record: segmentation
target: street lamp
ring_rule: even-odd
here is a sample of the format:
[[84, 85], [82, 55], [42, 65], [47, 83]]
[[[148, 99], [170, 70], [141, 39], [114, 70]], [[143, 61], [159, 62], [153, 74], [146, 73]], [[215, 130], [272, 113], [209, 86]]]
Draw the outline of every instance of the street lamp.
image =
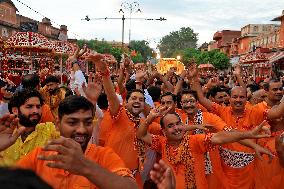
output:
[[[124, 47], [124, 34], [125, 20], [128, 19], [130, 20], [130, 24], [132, 19], [138, 20], [153, 21], [166, 21], [167, 19], [163, 17], [155, 18], [132, 18], [131, 15], [133, 12], [134, 11], [136, 10], [136, 12], [141, 12], [141, 10], [139, 7], [138, 9], [139, 5], [137, 2], [132, 2], [134, 3], [122, 3], [119, 12], [120, 13], [122, 14], [122, 17], [112, 17], [94, 18], [90, 18], [88, 15], [84, 18], [80, 20], [84, 20], [86, 21], [97, 20], [122, 20], [122, 50]], [[125, 17], [124, 13], [125, 13], [123, 9], [125, 9], [127, 6], [130, 11], [130, 17], [128, 18]], [[130, 43], [131, 32], [131, 28], [129, 31], [129, 41]]]
[[131, 36], [131, 27], [132, 13], [134, 12], [138, 13], [136, 12], [140, 12], [141, 13], [142, 12], [140, 8], [140, 4], [139, 3], [135, 1], [130, 3], [125, 1], [126, 2], [122, 2], [120, 11], [118, 11], [124, 13], [126, 9], [127, 10], [129, 11], [129, 20], [130, 24], [129, 29], [129, 42], [130, 44]]

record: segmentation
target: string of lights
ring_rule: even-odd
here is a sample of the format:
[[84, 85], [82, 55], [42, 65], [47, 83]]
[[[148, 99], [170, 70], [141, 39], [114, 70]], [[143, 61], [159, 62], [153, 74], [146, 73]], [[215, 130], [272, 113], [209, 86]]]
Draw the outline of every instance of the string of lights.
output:
[[[42, 17], [44, 18], [47, 17], [38, 11], [34, 9], [28, 5], [19, 0], [15, 0], [24, 6], [31, 10]], [[71, 31], [68, 31], [71, 33], [76, 36], [80, 38], [83, 38], [81, 36]], [[56, 25], [60, 26], [61, 25], [56, 22], [52, 20], [50, 20], [50, 22], [55, 24]]]

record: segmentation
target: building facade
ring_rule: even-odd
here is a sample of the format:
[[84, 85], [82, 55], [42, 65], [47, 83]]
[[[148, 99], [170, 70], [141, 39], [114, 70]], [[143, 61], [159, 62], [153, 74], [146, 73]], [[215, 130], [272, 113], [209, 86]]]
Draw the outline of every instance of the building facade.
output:
[[58, 28], [52, 26], [51, 21], [47, 18], [43, 18], [41, 22], [32, 19], [21, 15], [16, 13], [18, 10], [14, 4], [11, 0], [0, 0], [0, 37], [1, 37], [5, 40], [15, 33], [21, 31], [25, 31], [23, 32], [29, 31], [39, 33], [52, 40], [57, 40], [66, 41], [68, 38], [67, 31], [67, 26], [63, 25], [62, 25]]
[[218, 31], [214, 34], [213, 38], [214, 42], [213, 43], [210, 47], [211, 47], [210, 50], [217, 49], [221, 52], [225, 53], [226, 55], [230, 56], [230, 47], [233, 39], [241, 36], [241, 31], [225, 30], [221, 30], [223, 31]]

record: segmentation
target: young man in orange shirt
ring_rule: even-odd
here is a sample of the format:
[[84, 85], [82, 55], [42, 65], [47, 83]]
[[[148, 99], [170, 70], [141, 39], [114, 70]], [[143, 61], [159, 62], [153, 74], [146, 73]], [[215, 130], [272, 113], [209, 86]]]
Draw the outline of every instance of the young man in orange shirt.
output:
[[[131, 170], [136, 180], [140, 187], [142, 186], [141, 178], [139, 172], [139, 168], [142, 168], [144, 160], [145, 151], [144, 146], [141, 141], [137, 140], [136, 135], [136, 131], [138, 127], [141, 120], [139, 115], [142, 111], [144, 109], [145, 103], [144, 95], [142, 91], [137, 89], [129, 92], [127, 96], [125, 105], [121, 105], [115, 92], [110, 76], [110, 72], [107, 65], [107, 61], [103, 55], [99, 54], [89, 54], [88, 60], [92, 61], [96, 66], [97, 71], [99, 72], [102, 77], [103, 85], [108, 100], [109, 106], [109, 111], [112, 118], [112, 124], [108, 134], [106, 134], [107, 137], [104, 141], [104, 146], [112, 148], [119, 156], [125, 163], [127, 167]], [[154, 133], [159, 134], [161, 130], [159, 124], [153, 123], [149, 128], [150, 132]], [[136, 82], [136, 85], [140, 85], [140, 82]], [[104, 123], [100, 126], [103, 127]]]
[[60, 103], [58, 111], [58, 118], [56, 119], [56, 123], [62, 137], [54, 140], [49, 143], [43, 148], [37, 148], [20, 160], [17, 164], [18, 167], [23, 168], [30, 169], [34, 171], [44, 180], [54, 188], [57, 189], [95, 188], [108, 189], [119, 187], [127, 189], [137, 188], [135, 182], [129, 170], [125, 166], [122, 160], [109, 148], [100, 147], [93, 144], [89, 144], [89, 141], [92, 135], [93, 125], [93, 120], [95, 112], [94, 105], [84, 97], [73, 96], [69, 96]]

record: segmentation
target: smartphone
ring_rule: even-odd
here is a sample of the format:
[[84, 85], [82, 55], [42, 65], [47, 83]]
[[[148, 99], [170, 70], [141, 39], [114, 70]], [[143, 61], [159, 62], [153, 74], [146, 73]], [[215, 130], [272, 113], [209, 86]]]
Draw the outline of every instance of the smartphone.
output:
[[5, 80], [0, 79], [0, 88], [5, 87], [7, 86], [8, 82], [4, 81]]
[[9, 92], [14, 93], [16, 91], [17, 87], [18, 86], [8, 85], [7, 84], [6, 90]]

